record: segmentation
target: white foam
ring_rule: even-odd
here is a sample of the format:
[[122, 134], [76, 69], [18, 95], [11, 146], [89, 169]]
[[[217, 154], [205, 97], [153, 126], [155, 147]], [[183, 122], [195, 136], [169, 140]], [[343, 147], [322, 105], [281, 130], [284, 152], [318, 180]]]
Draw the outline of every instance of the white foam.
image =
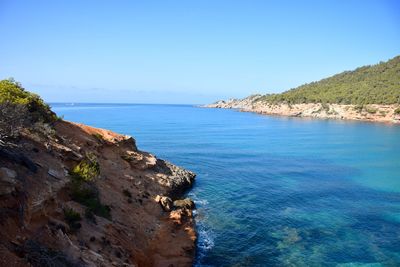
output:
[[203, 205], [207, 205], [210, 203], [206, 200], [203, 200], [199, 199], [201, 200], [196, 200], [196, 204], [199, 204], [205, 206]]
[[212, 230], [207, 228], [204, 222], [205, 217], [204, 211], [209, 203], [206, 199], [199, 199], [196, 194], [192, 192], [188, 195], [193, 199], [194, 199], [195, 203], [198, 208], [193, 211], [193, 214], [196, 222], [197, 234], [198, 237], [197, 242], [197, 253], [196, 262], [194, 266], [200, 266], [205, 267], [201, 263], [202, 258], [204, 258], [208, 251], [214, 247], [214, 240]]
[[213, 240], [211, 232], [204, 229], [200, 230], [199, 229], [198, 236], [199, 234], [198, 247], [205, 250], [209, 250], [213, 248], [214, 246], [214, 240]]
[[196, 262], [194, 266], [200, 266], [204, 267], [204, 266], [201, 262], [203, 258], [207, 255], [208, 251], [212, 249], [214, 246], [214, 240], [212, 231], [205, 226], [201, 221], [196, 220], [197, 232], [198, 236], [197, 245], [197, 253]]

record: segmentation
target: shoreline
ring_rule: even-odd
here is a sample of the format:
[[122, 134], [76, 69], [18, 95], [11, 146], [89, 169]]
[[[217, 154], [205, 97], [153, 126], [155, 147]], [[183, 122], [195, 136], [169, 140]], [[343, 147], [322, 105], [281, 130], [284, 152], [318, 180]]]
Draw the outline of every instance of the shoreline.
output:
[[331, 119], [338, 120], [359, 121], [400, 125], [400, 114], [396, 114], [396, 110], [400, 109], [400, 105], [383, 105], [373, 104], [361, 106], [355, 105], [331, 104], [312, 103], [298, 104], [273, 104], [257, 101], [260, 95], [256, 95], [243, 99], [233, 99], [226, 101], [219, 101], [212, 104], [199, 106], [205, 108], [212, 108], [235, 109], [242, 112], [250, 112], [262, 115], [266, 115], [320, 119]]

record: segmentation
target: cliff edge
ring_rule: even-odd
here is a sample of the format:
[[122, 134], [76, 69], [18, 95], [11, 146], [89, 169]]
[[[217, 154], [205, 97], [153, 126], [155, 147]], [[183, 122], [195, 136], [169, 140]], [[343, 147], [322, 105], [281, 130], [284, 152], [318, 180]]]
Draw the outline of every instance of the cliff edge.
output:
[[[178, 200], [194, 181], [195, 174], [185, 170], [137, 149], [133, 138], [108, 131], [65, 121], [57, 121], [54, 125], [54, 131], [51, 136], [41, 136], [26, 132], [22, 133], [14, 148], [0, 147], [0, 222], [2, 231], [0, 233], [0, 265], [12, 264], [12, 266], [44, 266], [191, 266], [196, 238], [192, 216], [192, 204], [184, 206], [174, 205], [174, 200]], [[94, 167], [93, 177], [86, 176]]]
[[16, 98], [0, 100], [0, 266], [191, 266], [194, 257], [196, 236], [192, 214], [194, 203], [189, 199], [181, 199], [186, 190], [190, 188], [194, 182], [195, 174], [138, 149], [133, 138], [106, 130], [57, 119], [55, 115], [36, 95], [23, 95]]

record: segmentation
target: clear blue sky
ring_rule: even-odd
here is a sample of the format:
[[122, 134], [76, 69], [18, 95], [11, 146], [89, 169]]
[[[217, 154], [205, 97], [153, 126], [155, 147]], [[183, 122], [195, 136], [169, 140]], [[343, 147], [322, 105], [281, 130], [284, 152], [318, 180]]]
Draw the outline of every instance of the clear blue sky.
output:
[[246, 96], [253, 93], [278, 92], [346, 70], [388, 59], [400, 54], [400, 1], [369, 0], [301, 1], [212, 0], [190, 1], [81, 1], [30, 1], [0, 0], [0, 78], [14, 77], [28, 89], [40, 94], [47, 102], [113, 102], [136, 103], [207, 103], [223, 98]]

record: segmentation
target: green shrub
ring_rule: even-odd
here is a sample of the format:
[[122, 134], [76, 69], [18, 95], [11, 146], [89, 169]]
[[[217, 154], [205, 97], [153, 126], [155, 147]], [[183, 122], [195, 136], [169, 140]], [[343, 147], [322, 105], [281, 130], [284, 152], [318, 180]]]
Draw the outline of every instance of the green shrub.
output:
[[17, 82], [12, 79], [0, 80], [0, 142], [5, 143], [17, 138], [24, 128], [29, 128], [34, 133], [44, 135], [42, 134], [52, 133], [54, 130], [50, 124], [56, 120], [56, 115], [51, 111], [49, 106], [37, 95], [27, 91]]
[[100, 173], [100, 167], [94, 154], [88, 154], [85, 159], [83, 159], [80, 163], [76, 165], [70, 173], [75, 180], [87, 181], [91, 181], [98, 177]]
[[73, 181], [71, 189], [71, 199], [85, 206], [86, 208], [85, 217], [93, 217], [93, 214], [109, 219], [111, 219], [110, 208], [108, 205], [103, 205], [100, 200], [98, 192], [94, 184], [86, 182], [81, 182]]
[[68, 223], [72, 223], [78, 221], [82, 220], [81, 219], [80, 213], [77, 212], [72, 209], [65, 209], [64, 211], [64, 215], [66, 220]]
[[371, 114], [375, 114], [378, 110], [378, 109], [371, 107], [367, 107], [369, 106], [365, 107], [365, 111]]
[[132, 161], [132, 156], [128, 155], [124, 154], [126, 155], [121, 155], [121, 158], [128, 162]]
[[330, 108], [329, 104], [325, 103], [322, 103], [321, 105], [322, 109], [328, 112], [330, 109]]
[[27, 111], [28, 113], [26, 106], [21, 104], [13, 104], [8, 102], [0, 103], [0, 142], [5, 144], [6, 140], [11, 139], [18, 137], [23, 129], [29, 125], [29, 122], [26, 117]]
[[91, 135], [96, 138], [98, 141], [103, 142], [105, 141], [103, 136], [102, 135], [98, 133], [95, 133]]
[[96, 158], [93, 154], [88, 154], [85, 159], [84, 159], [77, 165], [73, 169], [70, 173], [71, 175], [71, 198], [75, 201], [87, 207], [86, 208], [85, 217], [93, 220], [94, 216], [92, 215], [94, 214], [111, 220], [110, 207], [102, 204], [99, 197], [99, 193], [93, 181], [97, 178], [100, 172], [100, 166]]
[[111, 218], [111, 208], [107, 205], [103, 205], [100, 201], [98, 197], [95, 198], [89, 199], [88, 199], [83, 203], [87, 208], [86, 212], [90, 214], [91, 213], [96, 215], [110, 220]]
[[29, 119], [35, 122], [40, 121], [48, 123], [53, 122], [57, 119], [57, 116], [52, 112], [50, 108], [38, 95], [31, 93], [27, 91], [22, 87], [20, 83], [16, 82], [14, 79], [10, 78], [11, 79], [0, 80], [0, 103], [10, 103], [18, 105], [23, 105], [27, 107]]
[[400, 115], [400, 107], [396, 109], [394, 111], [395, 116], [396, 115]]
[[361, 111], [365, 108], [364, 107], [363, 105], [356, 105], [355, 107], [354, 105], [354, 110], [360, 113], [361, 112], [363, 112]]
[[78, 222], [81, 221], [81, 217], [79, 213], [70, 208], [64, 210], [64, 217], [67, 223], [70, 227], [70, 229], [74, 231], [78, 230], [81, 226], [82, 225]]
[[83, 204], [86, 200], [90, 199], [95, 198], [97, 197], [98, 193], [96, 189], [93, 184], [82, 182], [84, 181], [75, 180], [73, 179], [71, 183], [71, 195], [72, 199], [78, 202]]

